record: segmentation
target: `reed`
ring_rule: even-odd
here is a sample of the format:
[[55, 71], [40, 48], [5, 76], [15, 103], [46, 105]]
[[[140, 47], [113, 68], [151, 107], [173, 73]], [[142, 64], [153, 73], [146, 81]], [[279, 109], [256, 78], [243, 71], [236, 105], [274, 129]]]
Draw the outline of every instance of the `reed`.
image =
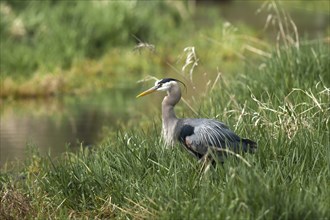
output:
[[[227, 76], [219, 72], [200, 95], [202, 101], [187, 100], [192, 111], [185, 116], [213, 117], [223, 121], [241, 135], [257, 141], [259, 148], [255, 155], [242, 155], [242, 159], [229, 155], [223, 166], [219, 165], [205, 173], [199, 172], [201, 165], [178, 145], [171, 149], [164, 148], [160, 135], [160, 118], [150, 122], [141, 122], [127, 129], [108, 132], [102, 143], [90, 149], [83, 148], [77, 153], [67, 153], [56, 159], [44, 158], [34, 154], [26, 161], [23, 170], [12, 172], [8, 171], [1, 174], [1, 207], [10, 207], [9, 195], [28, 203], [14, 203], [20, 212], [8, 212], [9, 209], [1, 209], [0, 217], [51, 219], [73, 218], [128, 219], [329, 219], [330, 190], [329, 186], [330, 172], [330, 131], [329, 127], [330, 115], [329, 45], [325, 43], [307, 44], [298, 38], [290, 38], [291, 31], [285, 32], [288, 28], [279, 29], [279, 39], [276, 45], [265, 50], [259, 43], [253, 47], [259, 58], [253, 65], [243, 54], [242, 74]], [[198, 72], [195, 63], [199, 59], [197, 48], [196, 58], [186, 60], [186, 75], [193, 80]], [[284, 17], [278, 10], [275, 4], [274, 9], [279, 17]], [[184, 106], [178, 109], [178, 115], [183, 114]], [[23, 212], [27, 209], [34, 210], [30, 212]]]

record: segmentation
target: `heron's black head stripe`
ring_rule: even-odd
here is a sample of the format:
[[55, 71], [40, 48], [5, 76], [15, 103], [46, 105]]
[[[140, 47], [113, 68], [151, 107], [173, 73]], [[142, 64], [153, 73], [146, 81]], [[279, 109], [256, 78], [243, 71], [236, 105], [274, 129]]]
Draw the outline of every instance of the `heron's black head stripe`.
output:
[[173, 81], [181, 83], [185, 88], [187, 91], [187, 88], [185, 84], [181, 81], [173, 78], [165, 78], [163, 79], [159, 81], [158, 81], [157, 85], [158, 83], [158, 89], [160, 87], [165, 83]]
[[172, 81], [179, 81], [173, 78], [165, 78], [161, 80], [157, 83], [160, 84], [166, 83]]

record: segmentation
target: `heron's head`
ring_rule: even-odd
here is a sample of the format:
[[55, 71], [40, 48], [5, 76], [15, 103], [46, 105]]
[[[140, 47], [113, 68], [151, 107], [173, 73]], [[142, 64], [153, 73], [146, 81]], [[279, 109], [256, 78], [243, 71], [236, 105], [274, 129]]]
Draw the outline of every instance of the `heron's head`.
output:
[[184, 83], [176, 79], [170, 78], [166, 78], [156, 81], [154, 86], [147, 90], [143, 92], [136, 96], [138, 97], [136, 98], [141, 97], [150, 94], [156, 91], [168, 91], [174, 86], [178, 86], [178, 83], [180, 83], [184, 85], [186, 87]]

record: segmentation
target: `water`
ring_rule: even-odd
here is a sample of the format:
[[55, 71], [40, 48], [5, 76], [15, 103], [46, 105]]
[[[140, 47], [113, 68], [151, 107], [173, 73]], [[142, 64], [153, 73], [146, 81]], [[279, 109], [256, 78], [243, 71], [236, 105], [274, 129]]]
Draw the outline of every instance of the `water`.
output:
[[1, 108], [0, 133], [0, 166], [3, 166], [6, 161], [23, 160], [26, 156], [27, 145], [37, 147], [39, 151], [43, 156], [49, 153], [53, 157], [67, 150], [75, 150], [81, 144], [85, 146], [93, 145], [102, 138], [103, 128], [116, 129], [120, 124], [124, 123], [130, 118], [134, 117], [134, 110], [139, 103], [134, 100], [138, 89], [113, 89], [115, 90], [106, 91], [84, 97], [56, 97], [45, 100], [24, 100], [12, 102], [3, 102]]
[[[224, 4], [221, 8], [221, 13], [224, 18], [234, 24], [238, 24], [243, 23], [248, 24], [253, 27], [257, 30], [260, 31], [264, 30], [267, 18], [271, 13], [265, 6], [262, 10], [258, 10], [262, 4], [261, 2], [255, 1], [237, 1], [230, 4]], [[298, 32], [301, 38], [303, 36], [311, 39], [320, 38], [326, 37], [325, 31], [329, 26], [330, 22], [329, 9], [326, 11], [316, 11], [316, 9], [309, 9], [305, 10], [302, 6], [299, 7], [291, 8], [289, 12], [290, 16], [294, 22], [298, 29]], [[276, 35], [277, 31], [272, 31], [272, 26], [273, 25], [269, 24], [266, 34], [268, 38], [276, 39]]]
[[[196, 22], [202, 25], [209, 24], [214, 25], [217, 21], [213, 19], [205, 20], [205, 13], [210, 7], [214, 9], [215, 7], [222, 18], [235, 26], [239, 26], [241, 24], [248, 25], [257, 31], [257, 35], [262, 38], [265, 37], [268, 39], [275, 40], [278, 32], [278, 28], [276, 25], [276, 31], [270, 23], [265, 30], [265, 26], [268, 15], [273, 14], [275, 11], [269, 10], [265, 7], [261, 9], [261, 6], [265, 1], [229, 1], [224, 2], [223, 4], [216, 4], [211, 1], [201, 1], [202, 4], [198, 5], [196, 11], [202, 16], [197, 16]], [[297, 27], [299, 35], [305, 39], [311, 39], [324, 38], [328, 36], [327, 31], [330, 27], [330, 21], [329, 8], [325, 8], [325, 10], [321, 11], [314, 8], [305, 9], [302, 5], [288, 9], [285, 9], [289, 14]]]

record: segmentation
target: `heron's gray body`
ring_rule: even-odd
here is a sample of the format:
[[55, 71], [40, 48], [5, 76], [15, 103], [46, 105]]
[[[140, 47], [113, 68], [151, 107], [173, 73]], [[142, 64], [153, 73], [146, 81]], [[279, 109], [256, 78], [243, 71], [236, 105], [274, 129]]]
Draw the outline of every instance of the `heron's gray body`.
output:
[[228, 149], [237, 153], [241, 151], [244, 152], [252, 151], [251, 147], [255, 145], [255, 143], [247, 139], [243, 139], [241, 138], [228, 128], [225, 124], [214, 119], [191, 119], [179, 119], [176, 128], [178, 135], [174, 137], [187, 148], [187, 150], [195, 156], [200, 159], [206, 154], [211, 151], [215, 154], [222, 160], [225, 153], [222, 149]]
[[146, 92], [140, 94], [144, 95], [151, 91], [167, 91], [167, 96], [164, 97], [162, 104], [162, 135], [167, 145], [172, 145], [177, 141], [183, 144], [188, 151], [198, 158], [202, 158], [211, 151], [218, 156], [222, 161], [225, 154], [222, 149], [227, 149], [236, 152], [253, 152], [256, 148], [256, 143], [248, 139], [241, 138], [228, 128], [225, 124], [214, 119], [207, 119], [201, 118], [193, 119], [189, 118], [181, 119], [177, 118], [174, 111], [174, 106], [181, 100], [181, 90], [177, 80], [173, 79], [164, 79], [156, 82], [155, 86]]

